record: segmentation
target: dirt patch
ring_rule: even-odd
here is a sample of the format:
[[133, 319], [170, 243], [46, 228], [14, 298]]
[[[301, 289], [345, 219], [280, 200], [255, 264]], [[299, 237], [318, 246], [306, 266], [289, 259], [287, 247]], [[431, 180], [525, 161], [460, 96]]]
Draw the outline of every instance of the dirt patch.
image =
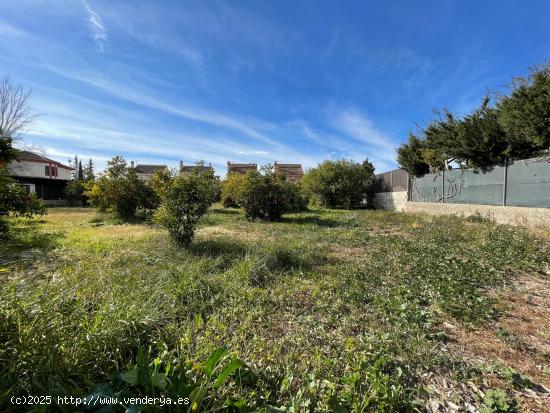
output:
[[366, 247], [348, 247], [340, 245], [334, 245], [329, 248], [329, 253], [334, 257], [341, 261], [348, 262], [357, 262], [358, 257], [366, 255]]
[[243, 232], [237, 229], [229, 228], [222, 226], [219, 225], [215, 226], [210, 226], [201, 228], [196, 231], [198, 235], [210, 237], [228, 237], [242, 239], [251, 237], [253, 234]]
[[464, 329], [450, 323], [444, 323], [443, 327], [451, 339], [449, 349], [462, 355], [467, 359], [487, 365], [504, 365], [510, 367], [520, 374], [512, 374], [505, 380], [497, 375], [489, 374], [487, 378], [488, 384], [493, 387], [505, 388], [516, 393], [522, 412], [550, 412], [550, 278], [524, 274], [517, 279], [510, 291], [501, 298], [500, 305], [504, 315], [494, 322], [474, 329]]

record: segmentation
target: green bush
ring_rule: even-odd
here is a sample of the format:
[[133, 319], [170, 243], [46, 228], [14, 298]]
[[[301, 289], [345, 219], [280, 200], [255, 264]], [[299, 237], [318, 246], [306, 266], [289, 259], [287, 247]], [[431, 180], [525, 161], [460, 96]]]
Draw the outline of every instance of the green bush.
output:
[[289, 182], [287, 186], [288, 186], [288, 212], [299, 212], [307, 210], [309, 200], [307, 196], [299, 183], [293, 183]]
[[85, 182], [82, 180], [77, 179], [69, 182], [68, 183], [65, 189], [65, 198], [69, 206], [83, 206], [87, 204], [88, 198], [85, 193], [86, 189]]
[[261, 168], [261, 172], [255, 171], [250, 171], [244, 176], [240, 191], [238, 193], [238, 201], [245, 213], [246, 218], [250, 220], [258, 219], [269, 221], [276, 221], [280, 219], [283, 213], [289, 211], [290, 193], [289, 184], [285, 179], [283, 175], [273, 172], [270, 166], [266, 165], [265, 167]]
[[29, 194], [21, 187], [16, 185], [12, 179], [4, 175], [3, 169], [0, 166], [0, 235], [8, 231], [8, 225], [4, 218], [11, 213], [17, 216], [31, 218], [35, 215], [44, 215], [46, 210], [40, 199], [38, 199], [34, 193]]
[[361, 164], [348, 160], [344, 160], [333, 161], [327, 160], [317, 166], [316, 168], [310, 169], [302, 179], [301, 184], [306, 194], [310, 196], [312, 202], [321, 206], [331, 208], [340, 208], [349, 209], [362, 207], [367, 205], [368, 197], [371, 192], [372, 182], [374, 169], [368, 160]]
[[197, 170], [191, 173], [181, 176], [176, 176], [167, 183], [161, 194], [161, 204], [159, 208], [155, 213], [155, 220], [168, 229], [171, 236], [177, 244], [184, 246], [189, 245], [193, 238], [195, 227], [198, 221], [208, 210], [211, 205], [214, 201], [219, 187], [218, 181], [212, 170], [202, 171]]
[[91, 204], [97, 207], [102, 211], [111, 211], [123, 218], [128, 218], [135, 217], [137, 209], [154, 209], [159, 205], [155, 191], [138, 178], [134, 170], [128, 167], [125, 160], [122, 157], [118, 156], [108, 162], [108, 170], [94, 182], [86, 185], [87, 189], [84, 193], [88, 198]]
[[236, 173], [230, 173], [222, 183], [221, 192], [221, 202], [225, 208], [235, 208], [240, 206], [238, 202], [239, 194], [245, 175]]

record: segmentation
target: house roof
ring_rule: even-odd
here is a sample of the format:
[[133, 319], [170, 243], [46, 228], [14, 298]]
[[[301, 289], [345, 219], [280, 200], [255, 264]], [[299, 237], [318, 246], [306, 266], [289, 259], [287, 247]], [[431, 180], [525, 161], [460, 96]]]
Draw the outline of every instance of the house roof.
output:
[[144, 164], [142, 165], [138, 164], [134, 167], [134, 171], [137, 173], [146, 174], [153, 174], [159, 170], [166, 169], [168, 165], [154, 165]]
[[204, 171], [213, 170], [212, 166], [200, 165], [189, 165], [187, 166], [180, 166], [180, 172], [192, 172], [196, 170]]
[[42, 155], [38, 154], [28, 151], [18, 151], [16, 161], [38, 162], [43, 163], [49, 163], [56, 164], [58, 167], [70, 170], [73, 170], [74, 168], [65, 165], [59, 162]]
[[304, 174], [301, 164], [284, 164], [275, 162], [274, 165], [274, 171], [283, 174], [284, 176], [288, 176], [299, 177], [303, 176]]
[[228, 169], [228, 173], [245, 173], [249, 171], [250, 170], [257, 170], [257, 164], [253, 163], [234, 163], [230, 161], [227, 162]]

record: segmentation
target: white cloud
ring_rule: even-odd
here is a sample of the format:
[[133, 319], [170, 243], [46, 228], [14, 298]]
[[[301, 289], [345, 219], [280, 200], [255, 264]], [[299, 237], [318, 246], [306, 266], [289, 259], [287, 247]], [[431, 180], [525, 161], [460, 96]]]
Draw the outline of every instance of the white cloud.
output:
[[8, 24], [1, 22], [0, 23], [0, 37], [3, 37], [11, 39], [13, 38], [22, 37], [25, 33], [22, 31]]
[[104, 52], [106, 43], [108, 38], [106, 29], [99, 14], [96, 13], [90, 6], [86, 0], [81, 0], [88, 13], [88, 18], [89, 28], [99, 51]]
[[374, 164], [378, 171], [384, 171], [392, 168], [396, 166], [395, 158], [396, 156], [395, 152], [396, 142], [389, 136], [377, 129], [371, 120], [355, 109], [347, 109], [338, 113], [334, 121], [334, 126], [342, 132], [348, 137], [364, 144], [359, 150], [357, 145], [355, 151], [348, 151], [352, 160], [359, 156], [363, 158], [368, 157]]

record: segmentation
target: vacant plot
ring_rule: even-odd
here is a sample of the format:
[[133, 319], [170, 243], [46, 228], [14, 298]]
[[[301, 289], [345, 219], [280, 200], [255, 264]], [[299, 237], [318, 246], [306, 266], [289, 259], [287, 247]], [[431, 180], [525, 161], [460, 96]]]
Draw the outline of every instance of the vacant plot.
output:
[[237, 411], [273, 406], [302, 411], [484, 411], [550, 411], [550, 360], [548, 321], [550, 302], [550, 240], [519, 229], [494, 224], [481, 219], [438, 218], [377, 211], [317, 211], [287, 215], [278, 223], [247, 222], [238, 210], [215, 208], [204, 219], [189, 250], [174, 248], [163, 230], [144, 223], [124, 223], [88, 209], [53, 209], [40, 221], [13, 220], [13, 236], [0, 245], [0, 409], [16, 410], [8, 400], [14, 394], [86, 395], [103, 382], [115, 391], [121, 379], [141, 394], [147, 393], [128, 371], [145, 354], [155, 367], [151, 389], [160, 393], [167, 385], [155, 379], [158, 366], [184, 364], [191, 381], [210, 377], [203, 363], [217, 347], [225, 347], [244, 364], [227, 379], [205, 388], [201, 399], [183, 410], [228, 408]]

